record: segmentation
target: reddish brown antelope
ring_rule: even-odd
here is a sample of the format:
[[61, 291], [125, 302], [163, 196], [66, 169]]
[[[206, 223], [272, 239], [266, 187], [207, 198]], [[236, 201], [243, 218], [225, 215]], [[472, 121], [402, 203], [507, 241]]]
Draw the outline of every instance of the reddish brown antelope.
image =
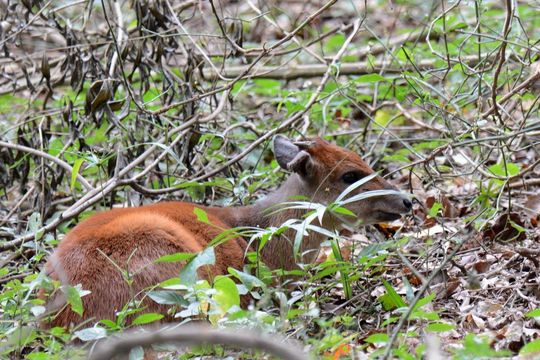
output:
[[[244, 226], [265, 228], [271, 226], [279, 226], [288, 219], [302, 217], [298, 210], [270, 211], [278, 204], [289, 201], [291, 197], [302, 195], [316, 203], [329, 204], [352, 184], [374, 172], [358, 155], [319, 138], [307, 142], [295, 143], [283, 136], [276, 136], [273, 143], [274, 153], [280, 166], [292, 173], [279, 189], [252, 205], [239, 207], [214, 207], [182, 202], [164, 202], [133, 208], [114, 209], [95, 214], [73, 228], [62, 241], [45, 266], [46, 273], [52, 278], [71, 285], [81, 284], [83, 289], [92, 291], [89, 295], [83, 297], [84, 313], [82, 317], [73, 312], [67, 305], [51, 320], [51, 326], [67, 326], [88, 319], [114, 319], [116, 311], [144, 289], [176, 276], [184, 263], [154, 263], [160, 256], [182, 252], [197, 253], [202, 251], [223, 229]], [[410, 211], [412, 204], [404, 194], [395, 194], [372, 197], [348, 204], [348, 208], [365, 224], [369, 224], [394, 220]], [[228, 273], [228, 267], [241, 269], [244, 263], [244, 255], [248, 247], [246, 239], [238, 237], [215, 247], [216, 262], [205, 272], [198, 275], [209, 280], [216, 275]], [[277, 237], [270, 240], [262, 250], [261, 255], [263, 261], [271, 268], [292, 269], [296, 266], [292, 243], [285, 237]], [[301, 259], [307, 263], [314, 260], [316, 251], [325, 237], [316, 233], [312, 233], [303, 239], [301, 250], [306, 255]], [[378, 175], [369, 181], [354, 189], [352, 196], [368, 191], [395, 188]], [[165, 313], [165, 307], [147, 299], [143, 301], [147, 311]], [[195, 207], [203, 209], [214, 227], [198, 221], [194, 211]], [[134, 275], [131, 286], [127, 284], [118, 268], [129, 268]], [[59, 307], [64, 302], [63, 295], [58, 292], [49, 301], [50, 308]], [[343, 220], [329, 215], [324, 219], [325, 225], [336, 226]]]

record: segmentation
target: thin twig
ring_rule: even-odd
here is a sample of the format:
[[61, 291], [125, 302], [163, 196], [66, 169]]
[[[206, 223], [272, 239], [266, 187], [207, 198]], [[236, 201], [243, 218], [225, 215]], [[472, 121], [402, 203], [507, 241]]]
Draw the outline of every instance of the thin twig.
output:
[[[501, 46], [498, 53], [498, 62], [493, 78], [493, 82], [492, 86], [491, 91], [493, 106], [493, 110], [496, 116], [500, 119], [500, 116], [497, 105], [497, 101], [498, 79], [504, 63], [506, 59], [506, 52], [507, 42], [502, 40]], [[508, 37], [509, 33], [511, 29], [511, 22], [513, 14], [512, 4], [512, 0], [505, 0], [506, 8], [506, 14], [504, 26], [503, 31], [503, 37], [505, 41]]]

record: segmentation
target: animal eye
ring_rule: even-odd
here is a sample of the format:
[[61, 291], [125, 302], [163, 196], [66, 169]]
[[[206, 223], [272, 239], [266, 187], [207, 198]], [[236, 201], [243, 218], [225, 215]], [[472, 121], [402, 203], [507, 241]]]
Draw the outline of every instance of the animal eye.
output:
[[343, 182], [347, 183], [348, 184], [352, 184], [359, 180], [363, 177], [360, 173], [355, 171], [351, 171], [351, 172], [344, 173], [341, 178]]

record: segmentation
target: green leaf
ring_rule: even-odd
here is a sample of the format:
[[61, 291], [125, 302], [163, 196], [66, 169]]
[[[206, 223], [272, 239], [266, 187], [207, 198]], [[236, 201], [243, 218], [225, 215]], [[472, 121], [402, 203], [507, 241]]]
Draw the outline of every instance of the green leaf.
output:
[[203, 209], [195, 207], [193, 211], [197, 218], [197, 220], [206, 224], [210, 224], [207, 214]]
[[421, 310], [416, 310], [411, 313], [410, 318], [411, 320], [416, 319], [422, 319], [434, 321], [440, 320], [440, 318], [437, 312], [428, 312]]
[[373, 83], [383, 81], [389, 81], [389, 80], [379, 74], [375, 73], [372, 74], [362, 75], [358, 77], [354, 80], [355, 82], [366, 83]]
[[413, 310], [415, 310], [419, 309], [427, 304], [432, 301], [435, 297], [435, 293], [433, 293], [429, 295], [420, 299], [416, 304]]
[[212, 298], [220, 308], [222, 313], [227, 312], [231, 307], [240, 305], [240, 297], [235, 282], [228, 277], [224, 276], [217, 276], [214, 281], [214, 288], [216, 291]]
[[386, 310], [392, 310], [392, 309], [405, 307], [407, 306], [405, 302], [401, 297], [387, 281], [383, 280], [383, 284], [387, 292], [386, 294], [380, 297], [381, 302], [382, 300], [383, 305]]
[[[352, 289], [350, 283], [349, 277], [349, 273], [346, 271], [340, 271], [344, 292], [346, 299], [348, 299], [352, 298]], [[332, 253], [336, 259], [342, 262], [344, 261], [339, 245], [338, 240], [334, 238], [331, 242]]]
[[93, 327], [84, 329], [77, 331], [74, 332], [75, 337], [76, 337], [83, 341], [93, 341], [99, 339], [104, 338], [108, 335], [106, 329], [99, 327], [95, 326], [97, 327]]
[[426, 327], [426, 331], [431, 332], [443, 332], [452, 330], [456, 327], [455, 326], [447, 323], [437, 322], [439, 323], [432, 323], [427, 325]]
[[62, 289], [66, 296], [68, 303], [73, 311], [82, 317], [84, 311], [81, 297], [86, 295], [90, 293], [90, 291], [81, 289], [80, 284], [75, 287], [68, 285], [63, 285]]
[[527, 344], [523, 347], [521, 349], [519, 353], [521, 355], [529, 354], [534, 353], [540, 353], [540, 339], [537, 339]]
[[345, 215], [352, 216], [356, 217], [356, 214], [348, 209], [343, 207], [338, 207], [332, 208], [332, 212]]
[[147, 294], [152, 300], [159, 304], [172, 305], [182, 305], [186, 306], [190, 303], [181, 296], [181, 295], [174, 291], [152, 291]]
[[197, 269], [202, 266], [207, 265], [214, 265], [215, 261], [214, 247], [209, 247], [204, 250], [193, 258], [180, 272], [179, 276], [181, 280], [181, 284], [187, 285], [191, 285], [195, 283], [198, 278], [197, 273]]
[[442, 204], [438, 202], [435, 202], [429, 211], [428, 214], [431, 218], [435, 218], [437, 216], [438, 212], [442, 207]]
[[62, 150], [64, 146], [64, 144], [60, 138], [55, 138], [54, 140], [50, 141], [49, 146], [48, 153], [51, 155], [56, 157]]
[[258, 278], [252, 275], [233, 268], [229, 267], [228, 272], [240, 280], [247, 288], [249, 290], [253, 289], [255, 287], [265, 288], [266, 286], [263, 281], [262, 281]]
[[180, 252], [178, 253], [165, 255], [155, 260], [155, 263], [160, 263], [179, 262], [189, 260], [190, 260], [196, 256], [195, 254], [191, 253], [186, 253]]
[[465, 337], [463, 341], [463, 349], [456, 349], [455, 352], [457, 354], [459, 359], [493, 358], [500, 357], [510, 356], [512, 355], [511, 351], [503, 350], [498, 351], [493, 349], [490, 344], [490, 340], [486, 337], [469, 333]]
[[491, 165], [488, 169], [489, 171], [496, 175], [500, 177], [504, 177], [504, 178], [517, 175], [520, 171], [520, 167], [519, 166], [515, 164], [510, 162], [506, 162], [506, 166], [505, 168], [505, 163], [501, 162], [498, 163], [493, 165]]
[[157, 313], [147, 313], [139, 316], [132, 321], [132, 325], [141, 325], [151, 323], [159, 320], [163, 318], [165, 316], [164, 315]]
[[540, 317], [540, 308], [533, 310], [527, 313], [526, 316], [527, 317]]
[[86, 159], [80, 158], [76, 160], [73, 166], [72, 174], [71, 175], [70, 188], [73, 190], [75, 187], [77, 180], [77, 176], [81, 167], [85, 160]]
[[365, 342], [375, 344], [383, 344], [388, 342], [389, 338], [387, 334], [383, 333], [377, 333], [369, 336], [365, 339]]
[[50, 358], [50, 355], [44, 352], [35, 352], [28, 354], [25, 358], [29, 360], [46, 360]]
[[42, 230], [40, 231], [42, 225], [42, 221], [41, 216], [39, 212], [33, 212], [30, 216], [28, 220], [28, 226], [27, 224], [30, 233], [34, 233], [35, 235], [35, 240], [40, 240], [42, 237], [44, 232]]

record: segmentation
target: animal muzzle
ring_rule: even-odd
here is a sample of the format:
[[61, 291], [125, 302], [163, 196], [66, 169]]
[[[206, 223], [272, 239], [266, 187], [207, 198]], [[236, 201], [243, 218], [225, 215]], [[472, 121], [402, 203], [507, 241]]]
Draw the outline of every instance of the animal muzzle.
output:
[[393, 195], [382, 197], [379, 199], [373, 208], [372, 216], [380, 222], [398, 220], [401, 216], [410, 212], [412, 208], [412, 203], [410, 199], [407, 195], [403, 194]]

